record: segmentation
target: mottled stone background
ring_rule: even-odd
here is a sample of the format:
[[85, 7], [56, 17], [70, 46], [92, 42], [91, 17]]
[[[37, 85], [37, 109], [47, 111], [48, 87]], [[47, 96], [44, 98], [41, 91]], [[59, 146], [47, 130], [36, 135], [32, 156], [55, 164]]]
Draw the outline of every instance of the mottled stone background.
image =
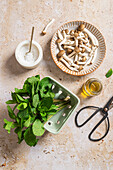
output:
[[[67, 87], [74, 93], [79, 95], [81, 100], [81, 103], [78, 109], [85, 105], [96, 105], [103, 106], [113, 94], [113, 76], [106, 80], [105, 74], [109, 68], [113, 67], [113, 15], [113, 0], [0, 0], [0, 165], [7, 165], [0, 169], [9, 170], [57, 170], [92, 170], [90, 169], [99, 170], [113, 170], [113, 110], [109, 112], [110, 123], [111, 123], [110, 131], [106, 138], [102, 141], [94, 143], [88, 140], [87, 136], [97, 119], [93, 120], [83, 128], [80, 129], [75, 126], [74, 119], [76, 113], [75, 112], [58, 135], [54, 135], [47, 132], [45, 134], [40, 140], [36, 146], [31, 148], [23, 142], [19, 145], [17, 142], [17, 137], [12, 131], [10, 135], [3, 129], [3, 119], [8, 117], [5, 101], [10, 99], [10, 91], [13, 91], [15, 87], [20, 88], [27, 77], [33, 75], [40, 74], [41, 78], [45, 76], [51, 76]], [[92, 74], [82, 77], [76, 77], [65, 74], [56, 66], [52, 60], [50, 52], [50, 40], [57, 28], [66, 22], [73, 20], [83, 20], [91, 23], [97, 27], [102, 33], [106, 40], [107, 50], [106, 57], [100, 67]], [[26, 70], [17, 63], [14, 56], [15, 49], [18, 43], [30, 37], [31, 29], [33, 25], [35, 29], [34, 39], [42, 46], [44, 54], [44, 59], [35, 70]], [[92, 77], [97, 77], [102, 81], [103, 87], [103, 91], [99, 96], [88, 99], [82, 99], [80, 95], [78, 94], [82, 85], [87, 79]], [[41, 31], [51, 18], [55, 18], [54, 24], [49, 28], [48, 32], [45, 36], [41, 36]], [[100, 131], [104, 129], [102, 127], [97, 131], [97, 135], [100, 135]]]

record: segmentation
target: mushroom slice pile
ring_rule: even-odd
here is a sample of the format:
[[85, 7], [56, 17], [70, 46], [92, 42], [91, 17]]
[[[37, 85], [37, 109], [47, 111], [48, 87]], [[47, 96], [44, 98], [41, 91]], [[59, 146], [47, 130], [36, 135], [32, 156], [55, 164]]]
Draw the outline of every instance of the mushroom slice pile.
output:
[[80, 71], [86, 67], [87, 66], [91, 65], [95, 60], [97, 55], [97, 51], [99, 44], [97, 39], [87, 28], [86, 29], [84, 24], [81, 24], [76, 30], [72, 30], [70, 31], [67, 29], [60, 31], [58, 30], [57, 34], [58, 36], [58, 40], [57, 38], [56, 42], [58, 46], [59, 52], [57, 55], [58, 57], [58, 61], [63, 63], [67, 68], [73, 71], [77, 71], [76, 72]]

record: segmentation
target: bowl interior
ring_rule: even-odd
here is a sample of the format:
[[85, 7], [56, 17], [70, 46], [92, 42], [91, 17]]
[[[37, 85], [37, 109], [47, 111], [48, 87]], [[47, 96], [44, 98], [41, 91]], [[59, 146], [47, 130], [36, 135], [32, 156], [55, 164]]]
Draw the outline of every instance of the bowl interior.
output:
[[[59, 28], [55, 33], [52, 39], [51, 44], [51, 54], [54, 61], [57, 66], [63, 71], [69, 74], [79, 76], [85, 75], [90, 73], [94, 71], [99, 67], [103, 60], [105, 56], [106, 51], [106, 47], [105, 42], [103, 36], [99, 30], [94, 26], [86, 22], [82, 21], [74, 21], [66, 23]], [[79, 72], [72, 71], [67, 68], [63, 63], [58, 61], [57, 56], [57, 55], [59, 51], [59, 50], [56, 43], [57, 38], [57, 34], [58, 30], [61, 31], [67, 29], [71, 30], [73, 29], [75, 30], [80, 24], [84, 23], [86, 28], [98, 39], [99, 45], [97, 52], [97, 56], [95, 61], [92, 65], [88, 66], [87, 66], [82, 70]]]

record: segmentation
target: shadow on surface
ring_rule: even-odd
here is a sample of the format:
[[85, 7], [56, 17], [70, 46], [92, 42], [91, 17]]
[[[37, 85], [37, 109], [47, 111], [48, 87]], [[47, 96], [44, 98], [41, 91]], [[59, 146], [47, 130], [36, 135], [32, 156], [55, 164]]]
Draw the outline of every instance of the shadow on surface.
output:
[[11, 54], [13, 55], [11, 56], [7, 59], [4, 68], [5, 66], [5, 70], [6, 70], [12, 74], [17, 75], [22, 74], [26, 72], [31, 71], [29, 70], [24, 68], [20, 65], [19, 64], [16, 60], [15, 58], [15, 54]]

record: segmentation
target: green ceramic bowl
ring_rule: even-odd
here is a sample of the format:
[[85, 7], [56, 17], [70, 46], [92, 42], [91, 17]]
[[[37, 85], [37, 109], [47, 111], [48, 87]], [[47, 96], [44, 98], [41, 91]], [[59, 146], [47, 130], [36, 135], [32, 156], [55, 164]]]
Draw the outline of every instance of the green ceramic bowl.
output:
[[53, 84], [52, 88], [54, 93], [55, 93], [55, 99], [63, 99], [67, 97], [68, 95], [70, 98], [70, 104], [60, 111], [58, 112], [53, 116], [44, 124], [44, 128], [48, 131], [54, 134], [58, 134], [59, 132], [65, 124], [66, 122], [73, 113], [74, 113], [80, 102], [80, 99], [74, 94], [65, 87], [55, 80], [53, 78], [49, 77], [47, 78], [49, 78], [51, 83]]

